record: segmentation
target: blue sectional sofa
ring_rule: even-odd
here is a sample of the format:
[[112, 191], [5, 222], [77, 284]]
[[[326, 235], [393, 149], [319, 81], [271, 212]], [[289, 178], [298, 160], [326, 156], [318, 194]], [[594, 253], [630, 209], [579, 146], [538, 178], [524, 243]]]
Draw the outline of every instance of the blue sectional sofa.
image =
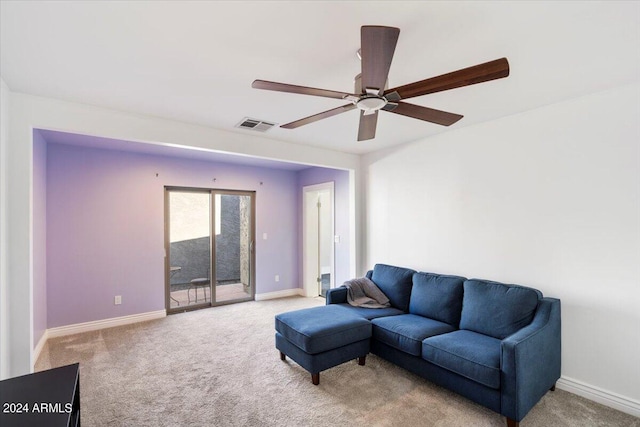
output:
[[400, 267], [378, 264], [366, 274], [389, 298], [392, 307], [384, 309], [369, 309], [350, 306], [347, 302], [347, 289], [342, 287], [329, 290], [325, 302], [346, 317], [353, 316], [369, 320], [372, 326], [370, 345], [371, 352], [418, 375], [505, 416], [509, 427], [517, 425], [548, 390], [553, 390], [560, 376], [561, 360], [561, 334], [560, 303], [558, 299], [543, 297], [540, 291], [531, 288], [483, 280], [419, 272]]

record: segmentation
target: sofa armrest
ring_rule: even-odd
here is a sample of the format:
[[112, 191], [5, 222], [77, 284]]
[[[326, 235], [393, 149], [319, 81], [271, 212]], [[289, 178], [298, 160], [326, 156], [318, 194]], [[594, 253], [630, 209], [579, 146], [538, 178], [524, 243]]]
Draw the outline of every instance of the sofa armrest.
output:
[[327, 290], [326, 295], [326, 305], [332, 304], [347, 303], [347, 288], [343, 286]]
[[541, 298], [533, 320], [529, 325], [503, 340], [501, 344], [501, 414], [516, 421], [521, 421], [529, 411], [555, 383], [561, 376], [561, 307], [560, 300], [552, 298]]

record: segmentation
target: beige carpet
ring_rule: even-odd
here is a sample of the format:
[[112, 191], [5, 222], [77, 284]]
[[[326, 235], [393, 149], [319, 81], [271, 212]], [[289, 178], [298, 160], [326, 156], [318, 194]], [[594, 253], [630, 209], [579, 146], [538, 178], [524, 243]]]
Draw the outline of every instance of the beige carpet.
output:
[[[324, 300], [295, 297], [277, 300], [244, 303], [173, 315], [163, 319], [53, 339], [45, 346], [37, 365], [38, 370], [80, 362], [82, 426], [99, 426], [448, 426], [505, 426], [505, 418], [435, 385], [370, 354], [364, 367], [353, 361], [323, 372], [319, 386], [312, 386], [309, 374], [289, 359], [282, 363], [274, 346], [274, 315], [281, 312], [323, 304]], [[561, 390], [548, 393], [521, 423], [521, 427], [536, 426], [640, 426], [640, 419], [622, 413]]]

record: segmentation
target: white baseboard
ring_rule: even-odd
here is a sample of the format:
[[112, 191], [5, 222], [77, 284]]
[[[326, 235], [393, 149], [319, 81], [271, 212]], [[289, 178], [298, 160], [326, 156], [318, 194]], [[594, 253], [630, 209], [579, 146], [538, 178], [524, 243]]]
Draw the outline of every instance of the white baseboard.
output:
[[157, 319], [166, 317], [166, 310], [160, 310], [156, 311], [131, 315], [94, 321], [69, 325], [47, 329], [45, 334], [48, 338], [52, 338], [74, 334], [130, 324], [145, 321]]
[[640, 418], [640, 402], [629, 398], [582, 382], [568, 377], [563, 376], [558, 380], [556, 384], [558, 388], [607, 406]]
[[48, 332], [48, 330], [45, 330], [43, 334], [39, 340], [36, 346], [33, 351], [32, 358], [32, 364], [31, 362], [32, 367], [34, 366], [38, 359], [43, 348], [47, 341], [49, 337]]
[[290, 289], [259, 294], [255, 294], [255, 300], [258, 301], [273, 299], [280, 298], [295, 296], [304, 296], [304, 290], [299, 288], [293, 288], [295, 289]]

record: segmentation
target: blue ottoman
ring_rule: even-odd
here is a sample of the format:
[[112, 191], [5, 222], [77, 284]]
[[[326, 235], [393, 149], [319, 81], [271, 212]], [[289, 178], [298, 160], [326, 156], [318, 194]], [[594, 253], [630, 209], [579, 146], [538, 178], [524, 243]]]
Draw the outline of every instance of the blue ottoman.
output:
[[288, 356], [313, 375], [312, 379], [313, 385], [319, 385], [319, 372], [357, 358], [360, 365], [364, 365], [366, 356], [369, 352], [372, 327], [369, 321], [336, 305], [328, 305], [279, 314], [275, 316], [276, 340], [276, 347], [280, 352], [281, 360], [285, 360]]

